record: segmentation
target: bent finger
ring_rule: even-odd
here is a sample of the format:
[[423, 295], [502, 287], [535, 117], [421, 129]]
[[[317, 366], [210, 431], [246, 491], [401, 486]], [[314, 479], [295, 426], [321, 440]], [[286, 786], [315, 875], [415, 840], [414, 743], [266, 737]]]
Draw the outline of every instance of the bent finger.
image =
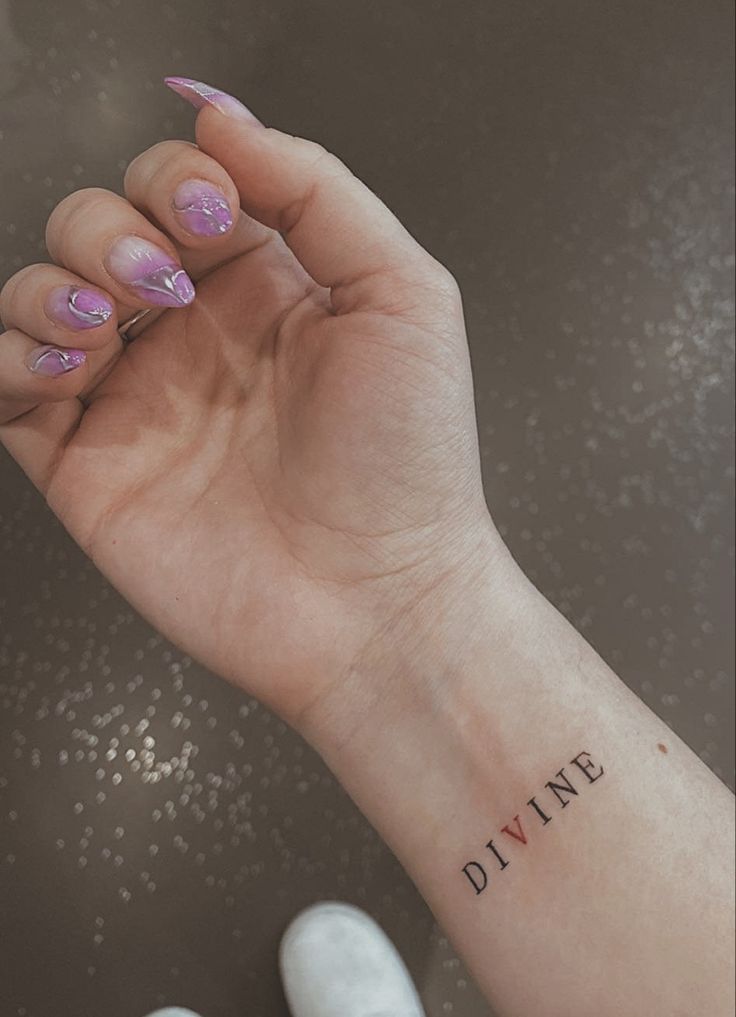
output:
[[238, 191], [226, 170], [217, 162], [194, 145], [180, 140], [170, 140], [156, 144], [136, 157], [127, 168], [124, 183], [125, 194], [131, 204], [161, 227], [179, 247], [183, 263], [195, 281], [222, 263], [264, 247], [268, 243], [286, 248], [279, 234], [241, 211]]
[[0, 423], [5, 423], [25, 413], [42, 403], [58, 402], [74, 398], [82, 392], [89, 380], [89, 367], [85, 350], [38, 343], [32, 337], [14, 328], [0, 335]]
[[116, 334], [117, 314], [115, 302], [110, 295], [98, 286], [92, 287], [86, 280], [55, 265], [37, 264], [25, 267], [9, 279], [0, 292], [0, 317], [7, 329], [14, 328], [33, 336], [36, 340], [55, 345], [85, 349], [98, 349], [113, 340]]
[[195, 295], [194, 286], [182, 266], [176, 249], [168, 237], [124, 199], [113, 193], [96, 187], [71, 193], [57, 205], [48, 220], [46, 236], [49, 253], [56, 262], [109, 292], [120, 304], [121, 314], [140, 307], [184, 307], [191, 303]]

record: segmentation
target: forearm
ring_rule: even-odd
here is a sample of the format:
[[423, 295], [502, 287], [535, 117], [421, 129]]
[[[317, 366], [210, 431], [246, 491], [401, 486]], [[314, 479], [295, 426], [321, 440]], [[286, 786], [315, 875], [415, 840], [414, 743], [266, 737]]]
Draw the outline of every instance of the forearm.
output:
[[374, 662], [383, 671], [371, 694], [354, 674], [309, 735], [360, 807], [397, 853], [499, 1013], [534, 1017], [608, 1017], [689, 1015], [699, 1013], [725, 1017], [733, 1012], [731, 865], [733, 854], [732, 796], [699, 759], [615, 677], [590, 647], [530, 585], [507, 559], [468, 598], [452, 597], [441, 613], [427, 607], [424, 626], [399, 624], [391, 636], [395, 659]]

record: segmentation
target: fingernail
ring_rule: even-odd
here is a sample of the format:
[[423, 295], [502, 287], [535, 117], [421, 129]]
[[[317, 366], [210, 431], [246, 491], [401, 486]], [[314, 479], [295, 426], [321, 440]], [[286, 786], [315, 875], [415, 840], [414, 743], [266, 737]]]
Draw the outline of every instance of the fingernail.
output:
[[249, 121], [262, 126], [262, 122], [243, 104], [239, 100], [228, 94], [205, 83], [188, 78], [178, 77], [167, 77], [163, 80], [167, 86], [191, 104], [198, 110], [208, 105], [213, 106], [221, 112], [226, 115]]
[[125, 236], [118, 239], [109, 250], [106, 259], [106, 265], [111, 275], [121, 283], [129, 287], [146, 303], [169, 307], [179, 307], [189, 305], [195, 297], [195, 290], [192, 282], [180, 264], [167, 253], [148, 241], [136, 236]]
[[33, 373], [49, 377], [56, 377], [71, 372], [86, 362], [86, 353], [81, 350], [55, 347], [51, 346], [44, 346], [39, 349], [34, 349], [27, 357], [26, 364]]
[[198, 236], [212, 236], [226, 233], [233, 225], [233, 216], [227, 200], [221, 191], [205, 181], [189, 180], [180, 184], [173, 195], [173, 208], [177, 218], [188, 233]]
[[71, 286], [61, 286], [54, 289], [48, 294], [45, 307], [48, 317], [63, 327], [76, 330], [81, 330], [95, 328], [110, 319], [114, 312], [114, 308], [108, 299], [97, 291]]

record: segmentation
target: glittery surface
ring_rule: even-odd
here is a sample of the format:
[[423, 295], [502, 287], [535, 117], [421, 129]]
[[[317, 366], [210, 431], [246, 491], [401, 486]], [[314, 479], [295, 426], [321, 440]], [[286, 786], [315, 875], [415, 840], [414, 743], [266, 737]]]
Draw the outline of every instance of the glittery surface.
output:
[[[132, 154], [164, 137], [191, 137], [193, 111], [159, 84], [168, 67], [187, 69], [234, 92], [275, 124], [310, 135], [342, 155], [461, 282], [474, 362], [485, 480], [496, 518], [519, 561], [637, 693], [730, 783], [733, 774], [731, 625], [732, 187], [731, 4], [720, 2], [589, 4], [428, 3], [299, 5], [279, 0], [261, 6], [226, 0], [157, 7], [141, 0], [65, 3], [63, 18], [14, 0], [8, 32], [0, 2], [0, 107], [5, 178], [0, 193], [0, 276], [37, 259], [49, 207], [75, 186], [120, 186], [121, 169]], [[391, 933], [417, 979], [430, 1017], [487, 1017], [488, 1009], [397, 863], [310, 750], [265, 709], [212, 677], [156, 636], [105, 583], [62, 531], [9, 458], [0, 453], [0, 1012], [3, 1017], [141, 1017], [158, 1006], [180, 1004], [209, 1017], [287, 1017], [276, 974], [277, 938], [297, 909], [327, 895], [364, 905]]]

